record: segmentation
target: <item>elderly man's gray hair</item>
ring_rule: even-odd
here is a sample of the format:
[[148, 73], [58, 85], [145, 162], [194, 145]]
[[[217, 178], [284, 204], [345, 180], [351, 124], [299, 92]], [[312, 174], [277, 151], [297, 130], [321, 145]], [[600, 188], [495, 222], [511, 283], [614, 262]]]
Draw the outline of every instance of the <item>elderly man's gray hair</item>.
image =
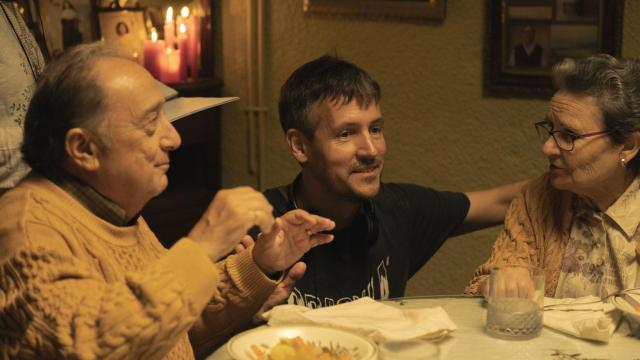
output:
[[27, 111], [24, 127], [24, 141], [21, 149], [25, 160], [32, 168], [44, 173], [55, 171], [65, 157], [65, 137], [68, 130], [76, 127], [95, 130], [100, 122], [105, 102], [104, 92], [98, 83], [94, 69], [97, 61], [103, 58], [112, 57], [133, 60], [118, 50], [103, 43], [97, 42], [91, 44], [79, 45], [68, 50], [50, 62], [41, 75]]

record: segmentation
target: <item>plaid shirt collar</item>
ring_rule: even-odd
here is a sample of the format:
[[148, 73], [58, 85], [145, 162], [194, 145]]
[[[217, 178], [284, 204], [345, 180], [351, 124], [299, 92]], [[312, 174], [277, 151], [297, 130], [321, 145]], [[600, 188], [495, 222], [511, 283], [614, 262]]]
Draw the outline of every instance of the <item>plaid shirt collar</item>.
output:
[[98, 192], [89, 185], [74, 176], [62, 170], [45, 176], [83, 205], [95, 215], [111, 224], [118, 226], [126, 226], [136, 222], [138, 216], [136, 215], [128, 222], [125, 210]]

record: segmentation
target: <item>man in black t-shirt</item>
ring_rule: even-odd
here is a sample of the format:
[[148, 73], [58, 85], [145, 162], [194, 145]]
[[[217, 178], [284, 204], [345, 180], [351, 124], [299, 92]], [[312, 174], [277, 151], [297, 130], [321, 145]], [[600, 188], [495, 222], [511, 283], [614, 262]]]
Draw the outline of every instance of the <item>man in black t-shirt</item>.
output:
[[364, 71], [351, 63], [331, 56], [323, 56], [298, 68], [283, 85], [279, 104], [280, 118], [289, 148], [302, 169], [292, 184], [267, 190], [265, 194], [278, 216], [294, 208], [299, 208], [333, 219], [336, 224], [333, 243], [310, 250], [302, 259], [306, 266], [298, 264], [291, 270], [290, 278], [298, 279], [294, 287], [285, 289], [270, 300], [271, 305], [288, 297], [289, 302], [315, 308], [333, 305], [366, 296], [381, 299], [403, 296], [407, 280], [416, 273], [450, 236], [501, 223], [509, 203], [523, 183], [516, 183], [484, 191], [466, 193], [442, 192], [416, 185], [385, 183], [380, 182], [386, 148], [383, 132], [384, 122], [380, 110], [380, 91], [378, 83]]

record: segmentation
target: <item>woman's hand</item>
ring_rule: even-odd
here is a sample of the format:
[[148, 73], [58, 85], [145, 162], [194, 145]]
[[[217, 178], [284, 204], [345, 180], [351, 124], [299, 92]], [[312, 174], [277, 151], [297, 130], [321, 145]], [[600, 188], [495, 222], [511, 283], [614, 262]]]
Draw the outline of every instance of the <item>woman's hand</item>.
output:
[[509, 297], [510, 298], [520, 298], [533, 299], [535, 294], [535, 287], [528, 268], [513, 266], [515, 267], [505, 266], [496, 271], [492, 271], [490, 275], [482, 288], [482, 292], [485, 299], [494, 298], [492, 299]]

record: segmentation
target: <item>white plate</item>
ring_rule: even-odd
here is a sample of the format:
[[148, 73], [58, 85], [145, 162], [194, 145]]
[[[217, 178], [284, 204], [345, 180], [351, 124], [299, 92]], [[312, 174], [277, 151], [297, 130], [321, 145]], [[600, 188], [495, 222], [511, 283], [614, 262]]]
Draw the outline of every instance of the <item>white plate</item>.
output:
[[309, 325], [299, 325], [295, 326], [264, 326], [241, 333], [233, 337], [227, 344], [227, 350], [231, 357], [237, 360], [255, 360], [256, 358], [249, 348], [254, 344], [265, 350], [264, 345], [269, 349], [279, 343], [282, 338], [293, 338], [299, 335], [305, 342], [315, 342], [315, 344], [323, 346], [339, 346], [348, 349], [350, 354], [354, 360], [368, 360], [375, 359], [377, 354], [377, 349], [375, 344], [371, 341], [357, 334], [343, 330], [332, 328]]

